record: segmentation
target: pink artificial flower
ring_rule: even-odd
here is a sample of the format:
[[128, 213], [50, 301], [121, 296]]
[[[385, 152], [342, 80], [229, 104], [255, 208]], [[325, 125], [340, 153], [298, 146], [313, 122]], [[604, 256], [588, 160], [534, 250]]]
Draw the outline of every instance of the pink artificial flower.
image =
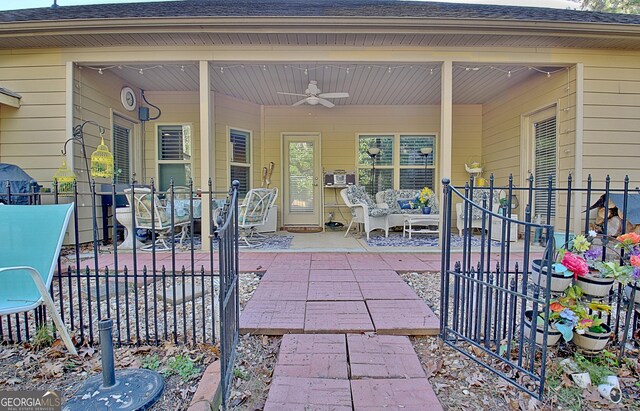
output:
[[636, 267], [640, 267], [640, 255], [633, 255], [631, 256], [630, 257], [630, 262], [631, 266]]
[[566, 252], [561, 262], [561, 264], [567, 268], [567, 270], [573, 272], [575, 277], [582, 276], [586, 275], [589, 271], [588, 265], [586, 261], [581, 257], [570, 252]]
[[588, 318], [584, 319], [583, 319], [579, 322], [581, 326], [585, 328], [589, 328], [593, 326], [594, 321], [592, 319]]

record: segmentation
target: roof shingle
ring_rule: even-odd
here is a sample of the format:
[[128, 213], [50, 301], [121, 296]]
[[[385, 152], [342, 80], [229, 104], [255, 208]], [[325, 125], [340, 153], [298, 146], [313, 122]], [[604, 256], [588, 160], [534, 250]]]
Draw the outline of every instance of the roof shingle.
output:
[[384, 17], [483, 20], [602, 23], [632, 25], [640, 24], [640, 16], [632, 15], [530, 7], [448, 3], [388, 0], [264, 0], [258, 2], [254, 0], [186, 0], [180, 1], [72, 6], [61, 6], [55, 9], [43, 8], [16, 10], [0, 12], [0, 22], [17, 22], [98, 19], [139, 18], [234, 17]]

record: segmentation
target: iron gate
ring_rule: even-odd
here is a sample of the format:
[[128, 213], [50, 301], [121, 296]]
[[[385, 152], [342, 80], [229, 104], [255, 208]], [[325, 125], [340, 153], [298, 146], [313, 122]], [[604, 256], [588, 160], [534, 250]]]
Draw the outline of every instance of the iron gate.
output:
[[[548, 316], [551, 276], [546, 276], [547, 286], [532, 283], [530, 267], [533, 259], [541, 259], [540, 265], [550, 272], [554, 247], [552, 226], [532, 223], [530, 209], [527, 205], [525, 221], [510, 218], [512, 196], [508, 195], [498, 207], [497, 194], [488, 189], [480, 189], [466, 186], [463, 194], [451, 186], [449, 179], [443, 179], [444, 212], [441, 278], [441, 313], [440, 336], [446, 344], [522, 390], [539, 399], [543, 398], [546, 364], [546, 343], [549, 331], [547, 322], [540, 326], [530, 327], [531, 319]], [[452, 217], [463, 220], [461, 246], [452, 247]], [[544, 247], [532, 246], [532, 235], [537, 228], [547, 240]], [[516, 252], [511, 240], [517, 239], [518, 232], [524, 233], [524, 244], [520, 243]], [[461, 257], [452, 262], [452, 251]], [[474, 235], [473, 228], [480, 232]]]
[[229, 198], [217, 219], [217, 229], [214, 234], [218, 241], [220, 283], [219, 302], [220, 324], [221, 372], [222, 409], [226, 409], [233, 376], [233, 370], [236, 353], [236, 346], [239, 336], [239, 288], [238, 231], [238, 194], [239, 182], [235, 179], [229, 192]]

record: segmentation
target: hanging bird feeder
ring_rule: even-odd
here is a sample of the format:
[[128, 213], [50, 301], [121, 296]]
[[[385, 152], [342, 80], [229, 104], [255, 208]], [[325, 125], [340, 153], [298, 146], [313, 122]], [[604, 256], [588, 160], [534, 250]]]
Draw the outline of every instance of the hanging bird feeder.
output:
[[74, 185], [77, 180], [76, 174], [67, 166], [66, 160], [63, 156], [62, 164], [52, 178], [57, 182], [59, 195], [64, 196], [69, 196], [73, 194], [74, 190]]
[[104, 143], [104, 137], [101, 135], [101, 144], [97, 147], [96, 151], [91, 154], [91, 168], [90, 173], [92, 177], [96, 178], [100, 177], [105, 178], [112, 178], [114, 174], [114, 159], [112, 154]]

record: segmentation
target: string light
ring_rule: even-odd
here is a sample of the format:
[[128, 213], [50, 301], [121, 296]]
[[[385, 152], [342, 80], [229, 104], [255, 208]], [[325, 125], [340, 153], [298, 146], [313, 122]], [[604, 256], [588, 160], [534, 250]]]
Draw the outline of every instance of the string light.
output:
[[102, 75], [103, 73], [102, 69], [99, 69], [98, 72], [98, 74]]

